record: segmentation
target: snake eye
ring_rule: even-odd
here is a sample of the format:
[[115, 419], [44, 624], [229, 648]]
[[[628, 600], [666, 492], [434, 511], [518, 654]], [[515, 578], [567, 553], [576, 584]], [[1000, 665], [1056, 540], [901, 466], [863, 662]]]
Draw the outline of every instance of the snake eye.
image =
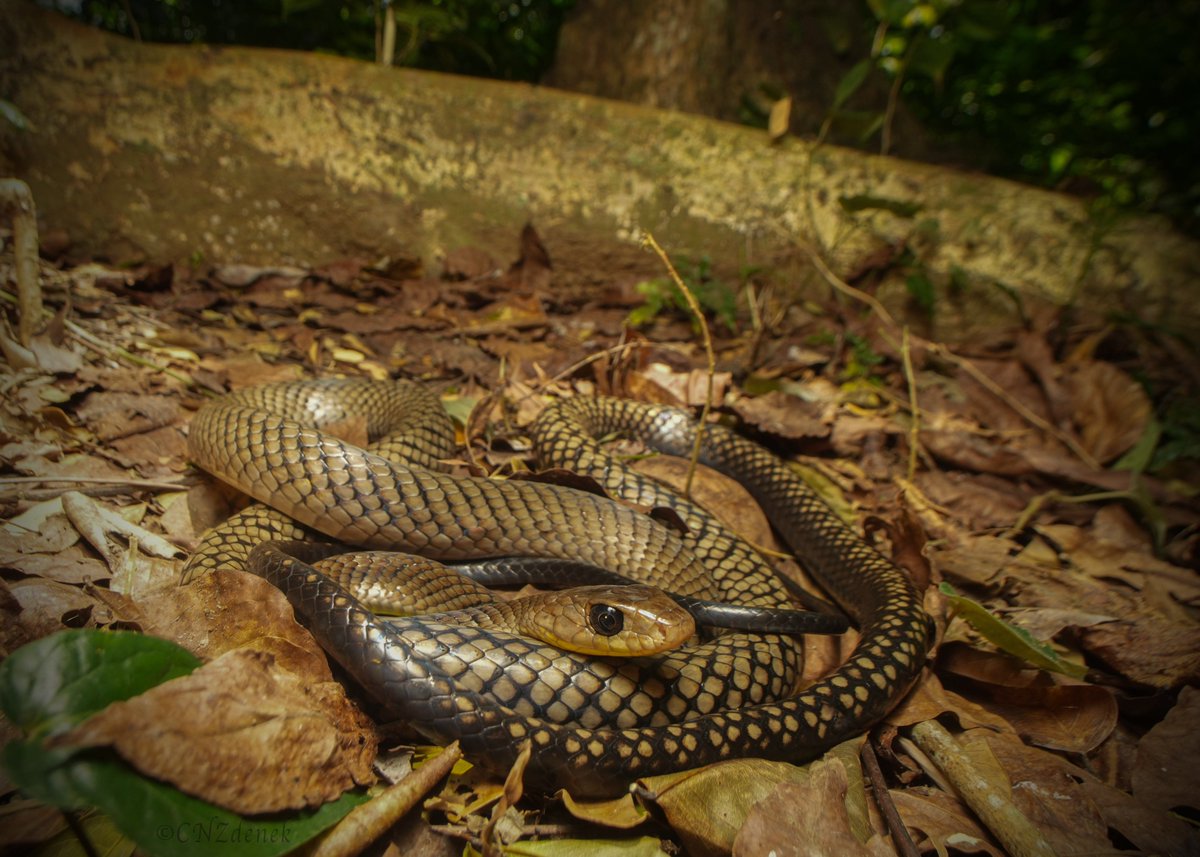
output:
[[604, 636], [612, 636], [620, 632], [624, 625], [624, 618], [622, 612], [611, 605], [603, 603], [598, 603], [591, 606], [589, 613], [589, 621], [593, 629], [598, 633]]

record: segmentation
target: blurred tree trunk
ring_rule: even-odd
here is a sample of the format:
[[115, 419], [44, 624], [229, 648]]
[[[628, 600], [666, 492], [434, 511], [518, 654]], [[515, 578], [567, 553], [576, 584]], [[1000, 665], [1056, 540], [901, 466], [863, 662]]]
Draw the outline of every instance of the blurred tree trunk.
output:
[[[870, 55], [872, 24], [862, 3], [839, 0], [662, 0], [638, 5], [617, 0], [580, 0], [562, 27], [554, 65], [542, 81], [549, 86], [661, 108], [679, 110], [765, 128], [771, 103], [786, 94], [792, 98], [790, 133], [814, 138], [827, 115], [839, 82], [856, 63]], [[935, 152], [923, 129], [900, 104], [894, 121], [892, 154], [921, 159], [944, 157], [949, 153]], [[888, 102], [888, 81], [874, 74], [854, 97], [849, 106], [866, 114], [882, 115]], [[878, 134], [865, 141], [850, 127], [835, 129], [830, 141], [878, 151]]]

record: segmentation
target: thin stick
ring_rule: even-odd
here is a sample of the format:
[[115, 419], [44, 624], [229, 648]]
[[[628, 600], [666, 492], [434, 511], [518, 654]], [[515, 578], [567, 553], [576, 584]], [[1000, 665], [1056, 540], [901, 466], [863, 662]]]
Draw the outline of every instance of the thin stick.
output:
[[701, 307], [692, 292], [687, 288], [667, 255], [650, 232], [646, 232], [642, 242], [651, 247], [659, 256], [676, 286], [682, 294], [700, 327], [707, 361], [706, 389], [705, 400], [697, 427], [685, 485], [684, 497], [690, 500], [692, 484], [699, 461], [704, 431], [712, 405], [715, 370], [715, 354], [709, 329]]
[[910, 482], [914, 480], [917, 467], [920, 423], [920, 413], [917, 394], [917, 386], [913, 369], [909, 339], [909, 330], [906, 325], [902, 331], [902, 345], [901, 350], [904, 372], [909, 395], [910, 419], [909, 442], [910, 446], [908, 458], [907, 478]]
[[65, 483], [80, 484], [108, 484], [152, 490], [181, 490], [190, 487], [181, 481], [177, 482], [146, 480], [134, 480], [117, 477], [42, 476], [28, 476], [16, 477], [2, 476], [0, 480], [0, 485], [19, 484]]
[[860, 758], [871, 785], [875, 800], [884, 818], [892, 837], [893, 843], [901, 857], [920, 857], [920, 853], [915, 844], [892, 799], [870, 740], [863, 742]]

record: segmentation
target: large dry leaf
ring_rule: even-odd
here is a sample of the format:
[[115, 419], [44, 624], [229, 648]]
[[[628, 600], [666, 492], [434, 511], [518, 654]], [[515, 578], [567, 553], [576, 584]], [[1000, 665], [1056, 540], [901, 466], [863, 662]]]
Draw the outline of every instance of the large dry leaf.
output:
[[1194, 814], [1200, 807], [1200, 731], [1196, 728], [1200, 720], [1200, 692], [1193, 687], [1183, 687], [1176, 704], [1159, 723], [1150, 730], [1138, 744], [1136, 761], [1132, 773], [1133, 795], [1139, 800], [1159, 809]]
[[141, 772], [168, 782], [187, 792], [244, 815], [315, 806], [336, 798], [347, 789], [374, 781], [371, 766], [377, 742], [369, 721], [346, 699], [341, 686], [333, 682], [313, 683], [278, 668], [273, 657], [260, 652], [238, 651], [227, 653], [190, 674], [161, 684], [130, 700], [112, 704], [62, 737], [61, 745], [110, 746]]
[[779, 390], [773, 390], [761, 396], [739, 398], [734, 404], [734, 409], [745, 422], [764, 432], [791, 440], [807, 438], [821, 438], [830, 436], [835, 407], [832, 402], [809, 401]]
[[1142, 385], [1117, 367], [1105, 362], [1087, 361], [1064, 365], [1064, 385], [1070, 392], [1073, 421], [1077, 428], [1084, 447], [1099, 463], [1108, 463], [1129, 449], [1142, 435], [1152, 415], [1152, 405]]
[[142, 614], [137, 620], [145, 632], [172, 640], [202, 659], [210, 660], [233, 650], [247, 648], [270, 654], [282, 668], [316, 683], [330, 681], [332, 677], [324, 653], [306, 630], [298, 624], [286, 596], [265, 580], [249, 573], [216, 570], [185, 586], [170, 586], [144, 596], [136, 602]]
[[806, 770], [784, 763], [750, 758], [715, 764], [698, 769], [639, 780], [637, 793], [643, 800], [652, 801], [664, 813], [668, 823], [681, 838], [688, 852], [698, 856], [727, 854], [731, 849], [738, 833], [754, 804], [770, 795], [780, 783], [806, 781]]
[[1028, 741], [1052, 749], [1080, 753], [1091, 751], [1109, 736], [1116, 724], [1118, 714], [1116, 701], [1111, 692], [1104, 688], [1074, 683], [1058, 683], [1046, 672], [1031, 668], [1009, 655], [975, 649], [959, 643], [948, 643], [940, 650], [937, 664], [939, 672], [953, 677], [961, 688], [988, 709], [1000, 715]]
[[893, 853], [890, 844], [875, 836], [865, 844], [853, 833], [845, 800], [848, 788], [847, 771], [839, 760], [827, 759], [809, 765], [809, 779], [806, 783], [785, 782], [778, 784], [769, 795], [753, 805], [733, 844], [733, 857], [754, 857], [771, 853], [779, 857], [823, 857], [827, 855], [844, 855], [848, 857], [882, 857]]

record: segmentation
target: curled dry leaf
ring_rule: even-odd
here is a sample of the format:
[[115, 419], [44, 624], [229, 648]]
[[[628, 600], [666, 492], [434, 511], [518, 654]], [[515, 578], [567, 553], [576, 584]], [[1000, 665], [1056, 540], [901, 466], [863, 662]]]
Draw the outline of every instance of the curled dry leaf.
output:
[[341, 687], [332, 681], [314, 684], [277, 668], [273, 657], [262, 652], [236, 651], [224, 655], [188, 675], [164, 683], [130, 700], [114, 703], [63, 736], [58, 743], [68, 746], [110, 746], [139, 771], [174, 784], [183, 791], [244, 815], [315, 806], [338, 797], [348, 788], [373, 782], [371, 766], [377, 742], [369, 721], [347, 700]]

